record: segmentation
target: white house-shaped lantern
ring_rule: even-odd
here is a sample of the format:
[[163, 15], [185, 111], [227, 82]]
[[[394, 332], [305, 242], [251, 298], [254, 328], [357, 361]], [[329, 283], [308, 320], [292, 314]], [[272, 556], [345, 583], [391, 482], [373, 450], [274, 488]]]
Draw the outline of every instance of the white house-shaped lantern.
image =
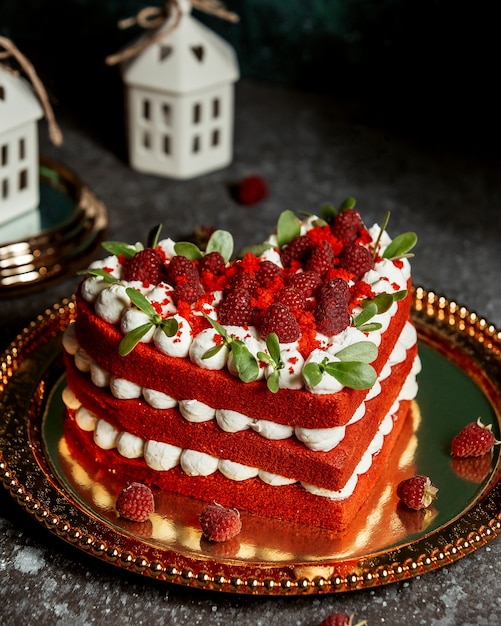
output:
[[239, 77], [239, 67], [233, 47], [191, 15], [191, 3], [187, 0], [178, 0], [179, 15], [170, 17], [160, 29], [167, 31], [165, 37], [158, 39], [132, 59], [122, 64], [122, 75], [126, 88], [129, 158], [131, 167], [139, 171], [179, 179], [187, 179], [225, 167], [231, 162], [233, 150], [234, 84]]
[[38, 208], [39, 200], [39, 155], [37, 122], [44, 114], [38, 99], [26, 81], [0, 68], [0, 227], [22, 216], [29, 220], [27, 214]]

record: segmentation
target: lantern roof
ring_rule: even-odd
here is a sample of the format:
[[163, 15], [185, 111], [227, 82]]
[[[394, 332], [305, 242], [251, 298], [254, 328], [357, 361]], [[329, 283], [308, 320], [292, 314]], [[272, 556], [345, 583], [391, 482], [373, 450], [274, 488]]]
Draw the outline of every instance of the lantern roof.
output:
[[28, 122], [37, 120], [43, 117], [43, 110], [38, 99], [27, 82], [23, 79], [13, 75], [6, 71], [0, 69], [0, 133], [12, 128], [22, 125]]
[[235, 52], [230, 44], [191, 15], [191, 3], [181, 0], [178, 4], [181, 13], [177, 25], [173, 25], [174, 15], [160, 28], [166, 30], [173, 29], [157, 42], [150, 45], [136, 56], [122, 64], [123, 81], [128, 85], [181, 94], [202, 90], [220, 83], [235, 82], [239, 77], [239, 67]]

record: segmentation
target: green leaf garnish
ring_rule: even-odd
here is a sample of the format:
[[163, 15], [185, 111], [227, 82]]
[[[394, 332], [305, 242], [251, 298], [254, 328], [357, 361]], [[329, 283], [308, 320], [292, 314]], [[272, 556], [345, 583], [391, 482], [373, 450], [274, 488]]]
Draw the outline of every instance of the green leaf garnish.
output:
[[372, 257], [373, 255], [373, 259], [375, 259], [379, 248], [379, 244], [382, 236], [386, 228], [390, 218], [391, 212], [387, 211], [380, 227], [379, 233], [376, 242], [375, 241]]
[[267, 386], [269, 390], [273, 393], [277, 393], [279, 390], [279, 371], [275, 371], [268, 377], [267, 382]]
[[127, 295], [133, 304], [141, 311], [147, 315], [151, 318], [159, 317], [156, 311], [152, 305], [146, 297], [135, 289], [129, 287], [125, 290]]
[[215, 320], [204, 313], [206, 319], [223, 339], [222, 343], [207, 350], [202, 357], [204, 359], [209, 358], [218, 353], [223, 346], [225, 346], [232, 351], [235, 366], [240, 379], [244, 382], [251, 382], [257, 378], [259, 374], [259, 366], [256, 359], [252, 354], [243, 341], [239, 340], [228, 334], [224, 328]]
[[89, 275], [103, 278], [104, 281], [111, 284], [118, 282], [117, 278], [105, 270], [100, 268], [89, 268], [84, 270], [77, 272], [78, 275]]
[[234, 340], [231, 344], [231, 350], [233, 355], [234, 363], [240, 379], [244, 382], [251, 382], [257, 379], [259, 372], [259, 366], [255, 358], [245, 344], [245, 343], [239, 340]]
[[379, 330], [382, 328], [382, 324], [378, 322], [371, 322], [373, 323], [369, 323], [363, 324], [357, 327], [360, 331], [365, 333], [372, 332]]
[[413, 232], [406, 232], [399, 235], [393, 239], [384, 252], [382, 256], [386, 259], [393, 260], [408, 256], [409, 251], [417, 244], [417, 235]]
[[225, 262], [228, 262], [232, 256], [234, 248], [234, 243], [232, 235], [228, 232], [223, 230], [216, 230], [211, 236], [206, 247], [206, 254], [216, 251], [221, 254]]
[[202, 258], [202, 253], [198, 247], [194, 244], [190, 242], [178, 242], [174, 245], [174, 249], [177, 255], [183, 256], [191, 260], [198, 260]]
[[148, 332], [152, 328], [153, 324], [151, 323], [145, 323], [129, 332], [124, 336], [120, 342], [118, 351], [121, 356], [125, 356], [129, 354], [137, 345], [140, 341]]
[[176, 335], [178, 331], [179, 327], [179, 322], [173, 317], [160, 321], [159, 326], [168, 337], [171, 337]]
[[322, 378], [323, 373], [319, 364], [315, 362], [309, 362], [303, 369], [303, 376], [310, 387], [314, 387], [319, 384]]
[[301, 223], [298, 217], [290, 210], [285, 210], [279, 217], [277, 225], [277, 240], [279, 248], [280, 248], [289, 243], [298, 236], [300, 235]]
[[394, 301], [393, 294], [381, 293], [369, 300], [365, 300], [362, 304], [362, 308], [366, 308], [369, 304], [373, 303], [376, 305], [378, 314], [384, 313], [390, 309]]
[[378, 308], [375, 302], [369, 301], [369, 302], [358, 315], [354, 318], [353, 322], [356, 328], [360, 328], [360, 326], [365, 324], [373, 317], [378, 313]]
[[220, 352], [220, 351], [225, 345], [226, 344], [222, 343], [209, 348], [202, 356], [202, 359], [207, 359], [211, 358]]
[[162, 224], [159, 224], [150, 229], [150, 230], [148, 234], [147, 241], [147, 246], [151, 248], [155, 248], [158, 244], [159, 236], [162, 229]]
[[337, 214], [336, 208], [331, 204], [326, 204], [321, 207], [320, 216], [327, 224], [332, 224]]
[[343, 211], [347, 209], [352, 209], [356, 206], [356, 201], [354, 197], [349, 197], [344, 200], [339, 209], [339, 211]]
[[281, 365], [281, 361], [280, 348], [278, 337], [275, 333], [270, 333], [266, 338], [266, 344], [269, 351], [270, 355], [273, 360], [277, 365]]
[[248, 253], [252, 254], [257, 257], [260, 257], [266, 250], [273, 249], [273, 245], [266, 243], [263, 243], [254, 245], [248, 246], [241, 248], [237, 255], [237, 258], [242, 258]]
[[228, 334], [224, 328], [215, 320], [209, 316], [205, 314], [203, 314], [205, 318], [218, 333], [222, 336], [224, 340], [229, 342], [230, 338]]
[[350, 345], [337, 352], [335, 356], [342, 361], [346, 361], [351, 362], [355, 361], [365, 363], [372, 363], [377, 357], [378, 353], [378, 349], [376, 345], [369, 341], [361, 341]]
[[355, 362], [341, 361], [339, 362], [330, 362], [325, 367], [325, 371], [345, 386], [354, 389], [367, 389], [373, 386], [377, 378], [377, 374], [372, 366], [361, 362]]
[[128, 259], [132, 258], [135, 254], [145, 247], [140, 243], [136, 243], [135, 245], [131, 245], [123, 242], [115, 241], [107, 241], [102, 243], [103, 248], [108, 252], [113, 255], [118, 256], [122, 255]]

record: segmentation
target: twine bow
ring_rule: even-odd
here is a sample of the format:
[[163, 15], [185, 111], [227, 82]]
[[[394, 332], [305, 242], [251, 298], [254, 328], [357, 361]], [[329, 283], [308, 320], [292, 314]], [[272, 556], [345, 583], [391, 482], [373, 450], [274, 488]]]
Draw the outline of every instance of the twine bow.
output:
[[[22, 54], [12, 41], [4, 37], [0, 36], [0, 46], [5, 49], [0, 51], [0, 60], [14, 57], [28, 77], [42, 105], [48, 124], [50, 138], [55, 145], [60, 145], [62, 142], [62, 133], [56, 121], [53, 110], [50, 103], [48, 95], [42, 82], [38, 76], [33, 66], [24, 54]], [[20, 75], [18, 71], [0, 62], [0, 68], [16, 76]]]
[[[163, 7], [147, 7], [143, 9], [135, 16], [121, 20], [118, 24], [119, 28], [124, 29], [137, 25], [153, 32], [136, 43], [126, 48], [122, 51], [108, 56], [105, 60], [108, 65], [113, 65], [133, 57], [152, 45], [159, 42], [176, 29], [179, 23], [182, 15], [178, 0], [166, 0]], [[236, 14], [226, 9], [223, 3], [218, 0], [190, 0], [191, 5], [195, 8], [231, 22], [236, 22], [240, 19]], [[174, 12], [171, 24], [169, 28], [162, 29], [171, 16], [172, 8]]]

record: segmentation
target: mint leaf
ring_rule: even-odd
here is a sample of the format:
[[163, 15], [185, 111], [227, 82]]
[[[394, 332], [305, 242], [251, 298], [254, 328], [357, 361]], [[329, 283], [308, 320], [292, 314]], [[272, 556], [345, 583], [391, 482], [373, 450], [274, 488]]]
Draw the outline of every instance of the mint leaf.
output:
[[205, 314], [204, 315], [205, 318], [218, 333], [220, 335], [227, 341], [230, 339], [227, 332], [226, 331], [218, 322], [209, 316]]
[[314, 362], [309, 362], [303, 369], [303, 376], [306, 381], [310, 387], [314, 387], [319, 384], [322, 378], [322, 371], [319, 364]]
[[330, 362], [325, 367], [325, 371], [335, 378], [342, 384], [347, 387], [354, 389], [367, 389], [373, 386], [377, 378], [376, 372], [373, 367], [365, 363], [355, 362], [341, 361], [339, 362]]
[[403, 290], [401, 290], [392, 294], [394, 301], [397, 302], [403, 300], [407, 296], [408, 292], [407, 288]]
[[352, 209], [356, 206], [356, 201], [354, 197], [349, 197], [344, 200], [339, 209], [339, 211], [342, 211], [348, 209]]
[[160, 322], [159, 326], [168, 337], [171, 337], [176, 335], [178, 331], [179, 325], [178, 321], [174, 317], [170, 317]]
[[245, 343], [239, 340], [234, 340], [231, 345], [231, 350], [233, 355], [234, 363], [240, 378], [243, 382], [251, 382], [257, 379], [259, 372], [259, 367], [255, 358], [245, 344]]
[[260, 257], [266, 250], [273, 249], [272, 245], [268, 243], [263, 243], [259, 244], [244, 247], [244, 248], [240, 249], [237, 255], [238, 258], [242, 258], [248, 253], [252, 254], [257, 257]]
[[378, 322], [375, 322], [371, 323], [363, 324], [357, 327], [360, 331], [365, 333], [374, 331], [379, 330], [382, 328], [382, 324]]
[[390, 309], [394, 301], [393, 294], [382, 293], [377, 295], [373, 298], [369, 300], [365, 300], [362, 304], [362, 308], [365, 309], [369, 304], [373, 303], [376, 305], [378, 314], [384, 313]]
[[228, 232], [223, 230], [216, 230], [211, 236], [207, 244], [206, 249], [206, 254], [216, 251], [220, 253], [225, 261], [228, 262], [232, 256], [234, 248], [234, 243], [232, 235]]
[[281, 360], [279, 340], [275, 333], [270, 333], [266, 338], [266, 344], [271, 357], [278, 366]]
[[401, 258], [407, 255], [410, 250], [417, 244], [417, 235], [413, 232], [406, 232], [399, 235], [393, 239], [384, 252], [382, 256], [386, 259], [393, 260]]
[[299, 219], [292, 211], [286, 209], [279, 217], [277, 225], [277, 240], [279, 248], [282, 248], [285, 244], [289, 243], [298, 236], [300, 235], [301, 223]]
[[321, 207], [320, 216], [327, 224], [332, 224], [337, 214], [336, 208], [331, 204], [326, 204]]
[[198, 260], [202, 258], [202, 253], [198, 247], [194, 244], [190, 242], [178, 242], [174, 245], [174, 249], [177, 255], [183, 256], [191, 260]]
[[277, 393], [279, 389], [279, 375], [278, 371], [274, 371], [267, 380], [267, 386], [269, 390], [273, 393]]
[[147, 315], [152, 318], [158, 315], [157, 314], [154, 308], [147, 298], [142, 294], [136, 290], [132, 288], [126, 288], [126, 293], [129, 298], [134, 305], [141, 311]]
[[118, 282], [118, 279], [111, 274], [105, 270], [100, 268], [91, 268], [77, 272], [78, 275], [89, 275], [103, 278], [105, 282], [112, 284]]
[[378, 308], [375, 303], [370, 301], [363, 309], [359, 315], [353, 319], [355, 327], [360, 328], [360, 326], [367, 322], [378, 313]]
[[129, 244], [123, 242], [115, 241], [107, 241], [102, 243], [102, 247], [111, 254], [118, 256], [122, 255], [129, 259], [133, 257], [137, 252], [143, 249], [142, 244], [138, 243], [133, 246]]
[[378, 354], [378, 349], [375, 344], [369, 341], [360, 341], [348, 346], [336, 353], [336, 357], [343, 361], [354, 361], [366, 363], [370, 363], [376, 359]]
[[153, 324], [151, 323], [146, 323], [134, 329], [125, 335], [120, 342], [118, 351], [121, 356], [125, 356], [129, 354], [136, 346], [140, 341], [145, 334], [152, 328]]
[[150, 230], [148, 234], [147, 241], [147, 246], [151, 248], [155, 248], [157, 246], [159, 238], [160, 233], [162, 229], [162, 224], [159, 224], [150, 229]]
[[208, 359], [214, 356], [223, 348], [225, 344], [221, 343], [210, 348], [202, 355], [202, 359]]

